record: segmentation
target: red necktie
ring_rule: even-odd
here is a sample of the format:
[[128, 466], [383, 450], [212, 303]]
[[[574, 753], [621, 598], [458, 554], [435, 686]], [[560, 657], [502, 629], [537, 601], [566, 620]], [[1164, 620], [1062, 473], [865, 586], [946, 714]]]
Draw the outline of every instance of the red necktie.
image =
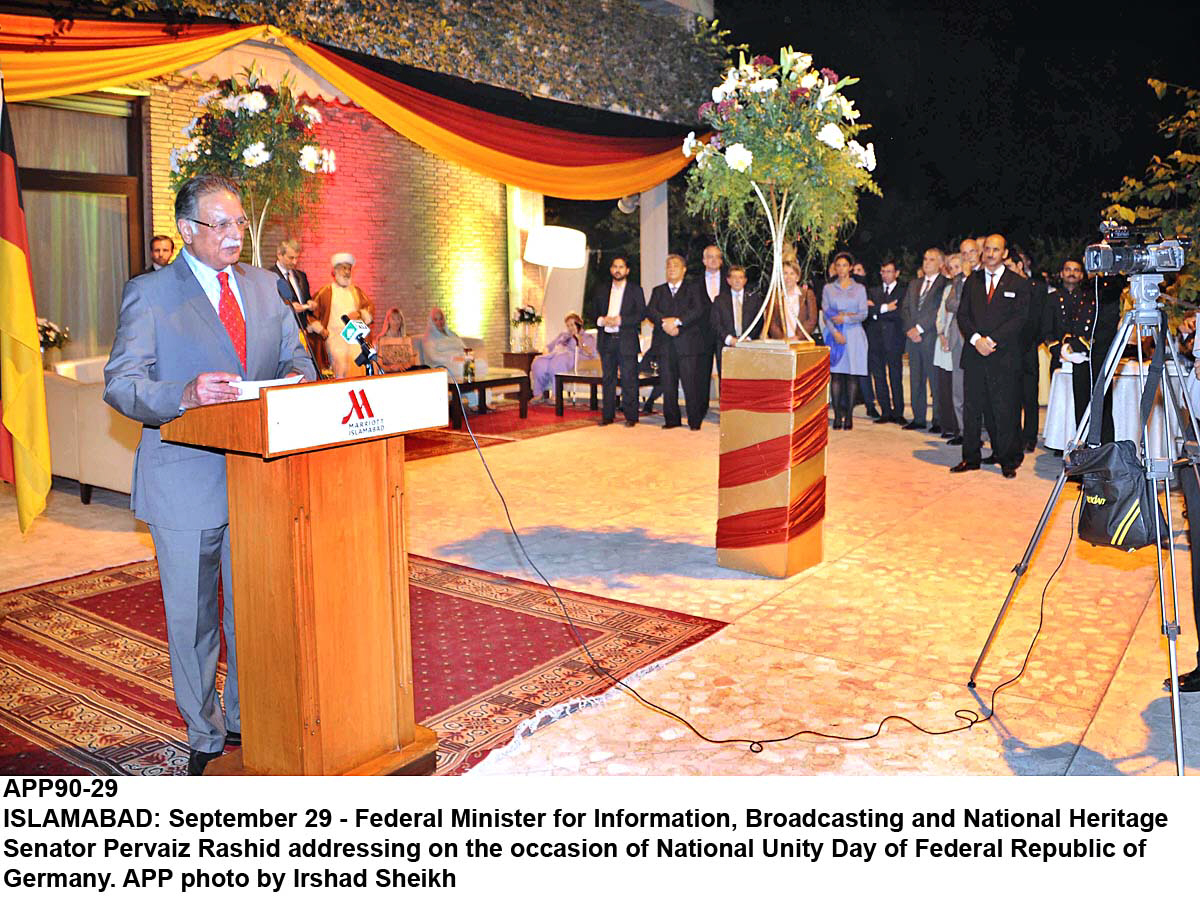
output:
[[246, 334], [244, 320], [238, 304], [229, 284], [227, 272], [219, 272], [217, 276], [220, 284], [219, 317], [227, 332], [237, 353], [243, 369], [246, 370]]
[[990, 285], [987, 292], [987, 300], [989, 304], [992, 299], [998, 279], [998, 276], [989, 275]]

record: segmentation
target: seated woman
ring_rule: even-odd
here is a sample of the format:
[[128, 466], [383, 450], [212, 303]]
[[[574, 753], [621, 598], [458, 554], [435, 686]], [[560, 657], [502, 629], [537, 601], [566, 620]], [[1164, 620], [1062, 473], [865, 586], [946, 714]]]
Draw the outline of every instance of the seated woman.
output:
[[399, 372], [427, 367], [417, 363], [418, 359], [412, 339], [406, 335], [406, 327], [404, 315], [398, 307], [390, 308], [385, 317], [381, 334], [377, 341], [378, 361], [381, 368], [388, 373]]
[[546, 352], [533, 360], [531, 368], [532, 391], [535, 397], [546, 397], [554, 384], [554, 374], [574, 371], [578, 359], [587, 360], [598, 358], [595, 337], [585, 333], [582, 318], [572, 311], [565, 318], [566, 329], [546, 345]]

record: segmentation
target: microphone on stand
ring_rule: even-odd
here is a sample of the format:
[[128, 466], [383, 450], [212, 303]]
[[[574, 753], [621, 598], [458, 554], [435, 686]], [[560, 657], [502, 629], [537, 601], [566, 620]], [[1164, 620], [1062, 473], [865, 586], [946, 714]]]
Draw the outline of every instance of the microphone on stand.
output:
[[377, 351], [368, 343], [366, 338], [369, 333], [369, 327], [360, 320], [351, 320], [348, 315], [343, 314], [341, 318], [344, 325], [341, 335], [348, 344], [361, 346], [361, 352], [354, 362], [364, 368], [368, 377], [377, 374], [376, 365]]

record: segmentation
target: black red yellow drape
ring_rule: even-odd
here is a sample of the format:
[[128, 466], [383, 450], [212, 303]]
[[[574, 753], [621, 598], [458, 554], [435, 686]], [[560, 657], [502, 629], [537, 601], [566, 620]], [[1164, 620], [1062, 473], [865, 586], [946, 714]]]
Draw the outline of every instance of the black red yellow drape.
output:
[[160, 23], [78, 21], [55, 36], [52, 19], [0, 14], [0, 69], [4, 72], [10, 101], [31, 100], [111, 87], [177, 71], [249, 39], [272, 40], [283, 45], [346, 96], [401, 135], [441, 157], [508, 184], [559, 197], [577, 199], [609, 199], [646, 190], [666, 180], [687, 164], [678, 139], [598, 136], [522, 122], [439, 97], [381, 75], [329, 49], [292, 37], [271, 26], [167, 26]]

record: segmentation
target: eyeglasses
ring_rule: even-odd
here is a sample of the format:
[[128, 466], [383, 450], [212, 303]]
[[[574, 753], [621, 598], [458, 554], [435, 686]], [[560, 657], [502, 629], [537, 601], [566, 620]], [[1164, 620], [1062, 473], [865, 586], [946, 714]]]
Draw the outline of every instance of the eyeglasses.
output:
[[220, 233], [224, 233], [245, 232], [249, 226], [250, 222], [249, 219], [243, 216], [236, 219], [231, 219], [214, 223], [207, 222], [193, 218], [186, 219]]

